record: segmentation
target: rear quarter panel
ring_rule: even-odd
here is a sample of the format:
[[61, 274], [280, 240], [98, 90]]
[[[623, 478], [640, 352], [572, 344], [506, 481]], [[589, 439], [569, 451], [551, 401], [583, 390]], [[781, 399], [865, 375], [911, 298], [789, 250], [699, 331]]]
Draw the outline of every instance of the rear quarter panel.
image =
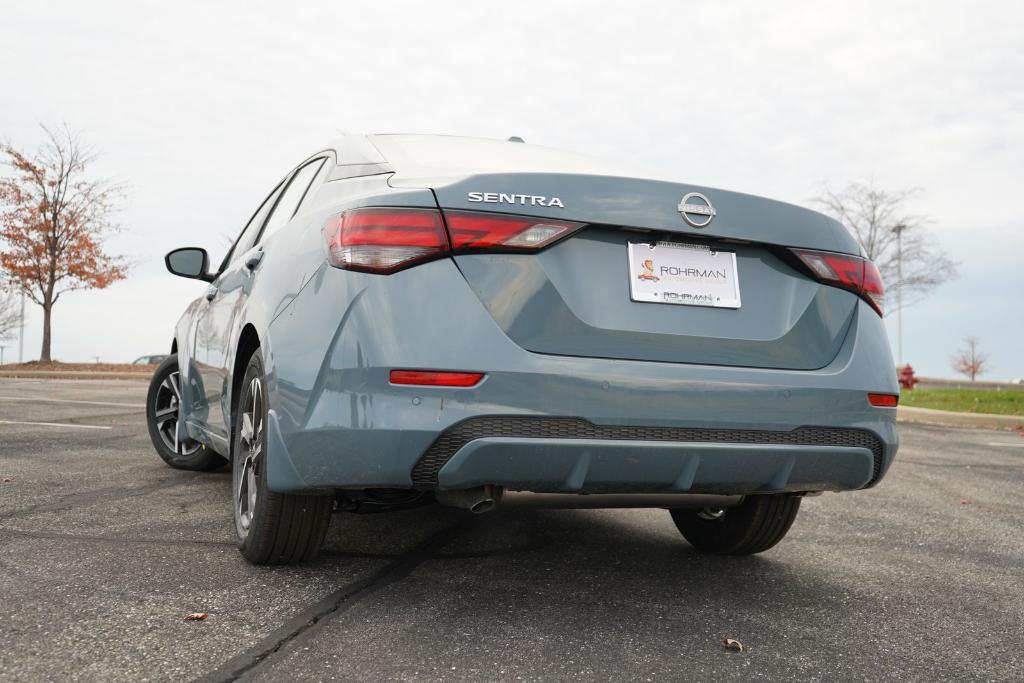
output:
[[[326, 182], [316, 188], [303, 209], [284, 227], [261, 244], [264, 254], [252, 282], [248, 295], [241, 302], [241, 310], [233, 316], [231, 328], [227, 332], [226, 368], [234, 368], [242, 330], [251, 325], [258, 335], [266, 369], [270, 404], [274, 406], [276, 381], [275, 334], [300, 340], [307, 339], [308, 330], [282, 325], [271, 330], [271, 322], [286, 309], [319, 269], [326, 265], [326, 249], [321, 230], [328, 218], [346, 209], [361, 206], [437, 206], [432, 193], [426, 190], [393, 189], [387, 183], [387, 175], [383, 175]], [[198, 313], [207, 302], [201, 297], [192, 302], [175, 327], [183, 384], [191, 385], [200, 377], [195, 368], [195, 327]], [[207, 416], [201, 396], [202, 387], [185, 388], [183, 414], [187, 420], [197, 425], [205, 425]], [[235, 377], [229, 372], [221, 400], [225, 416], [231, 414]], [[209, 440], [210, 435], [194, 428], [189, 431], [192, 437]], [[217, 449], [226, 453], [229, 444], [213, 443]]]
[[[257, 281], [236, 329], [232, 331], [233, 349], [237, 349], [238, 338], [245, 325], [252, 325], [259, 335], [266, 368], [269, 401], [272, 410], [282, 399], [278, 383], [294, 381], [293, 372], [318, 371], [327, 351], [327, 342], [322, 341], [326, 330], [336, 330], [340, 321], [330, 314], [334, 307], [323, 307], [323, 319], [311, 318], [301, 325], [292, 324], [284, 317], [279, 324], [274, 324], [291, 305], [303, 290], [326, 268], [326, 246], [322, 233], [323, 226], [331, 217], [345, 210], [365, 206], [403, 206], [436, 208], [436, 201], [429, 190], [392, 189], [387, 182], [387, 175], [331, 181], [320, 186], [306, 209], [264, 244], [265, 255], [261, 263]], [[359, 297], [359, 287], [323, 291], [320, 296], [340, 304]], [[277, 348], [284, 349], [287, 357], [282, 359], [277, 356]], [[338, 271], [343, 277], [357, 274]], [[281, 373], [282, 360], [286, 373]]]

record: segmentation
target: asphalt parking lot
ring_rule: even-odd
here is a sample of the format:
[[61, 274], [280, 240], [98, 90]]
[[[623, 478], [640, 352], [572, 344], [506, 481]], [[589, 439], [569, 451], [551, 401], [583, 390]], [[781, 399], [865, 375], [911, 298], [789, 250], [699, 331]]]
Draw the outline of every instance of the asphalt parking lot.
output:
[[[691, 551], [662, 510], [572, 511], [500, 511], [481, 516], [435, 507], [390, 514], [334, 516], [326, 551], [316, 563], [298, 568], [258, 568], [247, 565], [232, 544], [228, 472], [200, 474], [170, 470], [152, 453], [143, 419], [144, 382], [88, 381], [73, 382], [2, 379], [0, 383], [0, 680], [348, 680], [352, 679], [645, 680], [799, 679], [1024, 680], [1024, 439], [1015, 433], [904, 426], [899, 461], [875, 491], [807, 498], [790, 536], [772, 551], [752, 558], [713, 558]], [[742, 641], [743, 653], [721, 647], [724, 636]], [[206, 621], [185, 622], [191, 612], [208, 612]]]

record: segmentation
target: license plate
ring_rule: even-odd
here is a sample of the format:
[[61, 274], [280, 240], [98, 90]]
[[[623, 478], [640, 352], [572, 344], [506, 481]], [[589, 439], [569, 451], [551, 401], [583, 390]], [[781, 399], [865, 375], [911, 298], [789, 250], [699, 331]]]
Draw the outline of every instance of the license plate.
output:
[[643, 243], [629, 242], [628, 249], [630, 296], [633, 301], [678, 304], [738, 309], [741, 305], [735, 252], [715, 250], [703, 245], [671, 242]]

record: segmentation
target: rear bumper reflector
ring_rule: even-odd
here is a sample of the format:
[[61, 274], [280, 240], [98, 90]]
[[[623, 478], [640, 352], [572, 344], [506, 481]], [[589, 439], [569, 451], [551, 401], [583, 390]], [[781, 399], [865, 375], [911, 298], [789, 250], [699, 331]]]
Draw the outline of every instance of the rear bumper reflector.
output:
[[390, 384], [403, 385], [438, 386], [451, 387], [471, 387], [477, 385], [485, 377], [484, 373], [439, 371], [399, 370], [390, 370]]
[[869, 393], [868, 398], [869, 403], [873, 406], [880, 407], [897, 407], [898, 403], [899, 395], [895, 394]]

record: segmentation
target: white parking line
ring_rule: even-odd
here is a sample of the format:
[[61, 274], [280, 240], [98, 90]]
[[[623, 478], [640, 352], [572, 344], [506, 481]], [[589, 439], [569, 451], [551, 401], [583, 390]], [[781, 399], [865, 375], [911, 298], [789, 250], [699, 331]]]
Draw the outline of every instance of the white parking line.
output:
[[48, 402], [78, 404], [135, 408], [144, 409], [145, 405], [111, 402], [93, 401], [36, 397], [18, 396], [0, 396], [0, 401]]
[[991, 446], [996, 446], [1011, 447], [1024, 448], [1024, 442], [1017, 443], [997, 442], [989, 442], [988, 445]]
[[42, 422], [18, 421], [0, 420], [0, 424], [20, 425], [43, 426], [65, 428], [97, 429], [102, 430], [111, 430], [112, 426], [100, 426], [62, 423]]

